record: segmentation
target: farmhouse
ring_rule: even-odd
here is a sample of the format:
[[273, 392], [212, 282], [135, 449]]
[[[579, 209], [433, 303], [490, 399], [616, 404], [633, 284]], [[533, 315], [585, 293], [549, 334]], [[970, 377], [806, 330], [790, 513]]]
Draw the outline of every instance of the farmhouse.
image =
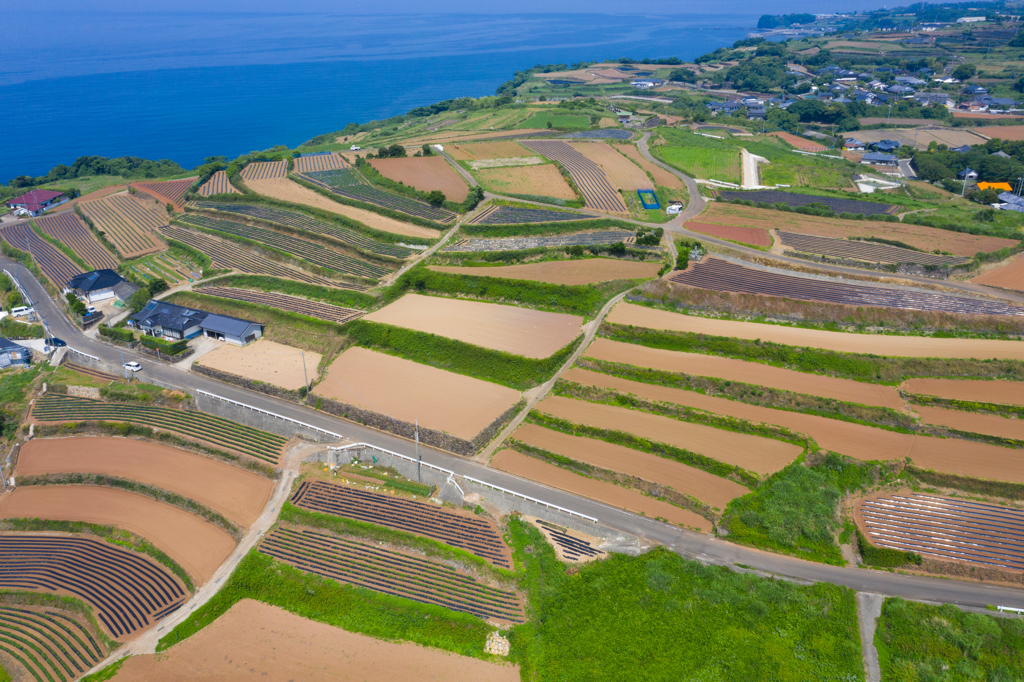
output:
[[25, 194], [7, 200], [6, 205], [16, 213], [23, 214], [35, 217], [49, 209], [67, 202], [68, 199], [63, 192], [51, 190], [33, 190]]
[[213, 314], [210, 314], [199, 324], [205, 336], [236, 345], [244, 346], [254, 341], [263, 335], [265, 325], [259, 323], [232, 317]]
[[880, 153], [871, 152], [863, 155], [861, 162], [862, 164], [891, 166], [896, 166], [898, 161], [896, 156]]
[[90, 303], [94, 303], [115, 297], [126, 302], [135, 293], [139, 290], [138, 286], [122, 277], [112, 270], [102, 269], [77, 275], [68, 281], [67, 288], [78, 296]]
[[27, 366], [31, 364], [32, 353], [30, 349], [21, 346], [5, 338], [0, 337], [0, 368]]

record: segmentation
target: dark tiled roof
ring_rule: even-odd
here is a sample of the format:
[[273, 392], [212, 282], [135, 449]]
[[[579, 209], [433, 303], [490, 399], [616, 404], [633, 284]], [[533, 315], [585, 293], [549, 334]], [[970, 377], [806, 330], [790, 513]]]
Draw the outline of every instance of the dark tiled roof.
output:
[[102, 269], [76, 275], [68, 281], [68, 288], [74, 289], [78, 289], [84, 292], [89, 292], [113, 288], [119, 283], [128, 281], [112, 270], [106, 269]]
[[262, 325], [260, 323], [222, 315], [210, 314], [206, 318], [201, 324], [202, 329], [227, 335], [240, 337], [250, 326], [257, 324]]
[[129, 318], [137, 324], [148, 327], [158, 327], [181, 332], [202, 322], [210, 314], [204, 311], [191, 309], [157, 300], [151, 300], [140, 312], [133, 315]]

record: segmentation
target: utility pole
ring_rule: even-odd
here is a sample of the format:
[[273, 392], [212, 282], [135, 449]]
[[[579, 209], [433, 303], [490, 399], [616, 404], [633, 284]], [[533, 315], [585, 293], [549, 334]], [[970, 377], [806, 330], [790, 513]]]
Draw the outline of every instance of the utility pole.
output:
[[130, 379], [128, 375], [128, 371], [129, 371], [125, 365], [126, 365], [123, 355], [123, 350], [120, 354], [122, 362], [122, 367], [125, 374], [125, 379], [130, 382]]
[[309, 386], [308, 377], [306, 372], [306, 368], [304, 360], [304, 351], [300, 351], [302, 356], [303, 369], [304, 373], [304, 385], [306, 389], [306, 395], [302, 396], [308, 405], [308, 392]]
[[422, 484], [421, 473], [421, 456], [419, 450], [419, 448], [418, 417], [415, 421], [416, 425], [415, 430], [415, 444], [417, 460], [417, 481]]

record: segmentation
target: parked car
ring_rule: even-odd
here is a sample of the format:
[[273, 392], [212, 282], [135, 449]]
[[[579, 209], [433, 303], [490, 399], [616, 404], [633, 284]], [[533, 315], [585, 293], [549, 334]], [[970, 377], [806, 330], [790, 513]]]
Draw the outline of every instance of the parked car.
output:
[[55, 337], [51, 337], [48, 342], [48, 344], [56, 348], [63, 347], [67, 346], [66, 342], [59, 338]]
[[12, 309], [11, 313], [13, 317], [19, 317], [31, 315], [34, 311], [34, 309], [30, 307], [26, 306], [20, 306]]
[[140, 363], [135, 361], [131, 361], [124, 364], [124, 368], [133, 372], [141, 371], [142, 367]]
[[96, 308], [93, 306], [88, 306], [87, 305], [86, 310], [88, 314], [93, 314], [97, 312]]

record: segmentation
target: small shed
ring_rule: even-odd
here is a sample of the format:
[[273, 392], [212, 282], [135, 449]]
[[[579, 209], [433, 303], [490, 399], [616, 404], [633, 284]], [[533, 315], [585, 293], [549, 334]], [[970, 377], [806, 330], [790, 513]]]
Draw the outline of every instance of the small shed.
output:
[[263, 335], [265, 326], [260, 323], [242, 319], [214, 314], [210, 314], [201, 322], [200, 326], [205, 336], [237, 345], [244, 346], [254, 341]]
[[31, 350], [0, 336], [0, 368], [29, 366], [31, 364], [32, 354]]
[[964, 181], [971, 182], [976, 181], [978, 177], [978, 173], [969, 167], [957, 173], [957, 178]]

